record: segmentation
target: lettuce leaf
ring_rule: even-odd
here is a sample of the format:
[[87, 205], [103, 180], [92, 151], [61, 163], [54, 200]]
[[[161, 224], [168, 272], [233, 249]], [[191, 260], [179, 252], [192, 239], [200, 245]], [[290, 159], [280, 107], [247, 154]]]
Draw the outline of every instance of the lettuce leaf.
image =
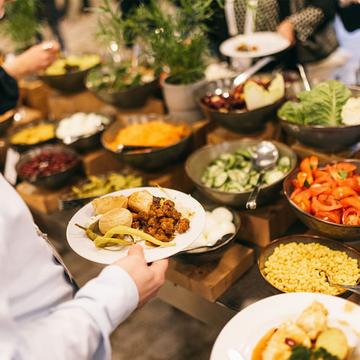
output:
[[279, 111], [279, 116], [288, 121], [308, 125], [336, 126], [341, 125], [341, 114], [342, 108], [351, 95], [350, 90], [342, 83], [335, 80], [328, 80], [330, 81], [323, 82], [314, 87], [312, 90], [299, 93], [298, 97], [300, 101], [299, 103], [293, 102], [286, 102]]
[[295, 123], [300, 124], [304, 124], [304, 114], [303, 105], [299, 102], [288, 101], [279, 109], [278, 114], [278, 116], [284, 120]]

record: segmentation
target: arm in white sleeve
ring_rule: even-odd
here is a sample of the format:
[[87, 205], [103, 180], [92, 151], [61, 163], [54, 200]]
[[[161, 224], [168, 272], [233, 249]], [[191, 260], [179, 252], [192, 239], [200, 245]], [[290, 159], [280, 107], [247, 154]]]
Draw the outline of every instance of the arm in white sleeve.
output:
[[23, 359], [64, 359], [68, 360], [97, 359], [111, 359], [111, 353], [109, 342], [109, 335], [121, 322], [125, 320], [138, 305], [139, 296], [135, 283], [127, 273], [118, 266], [107, 266], [98, 277], [90, 281], [76, 294], [75, 298], [51, 309], [48, 315], [26, 323], [18, 323], [9, 316], [9, 300], [4, 297], [6, 292], [0, 291], [0, 347], [2, 360]]

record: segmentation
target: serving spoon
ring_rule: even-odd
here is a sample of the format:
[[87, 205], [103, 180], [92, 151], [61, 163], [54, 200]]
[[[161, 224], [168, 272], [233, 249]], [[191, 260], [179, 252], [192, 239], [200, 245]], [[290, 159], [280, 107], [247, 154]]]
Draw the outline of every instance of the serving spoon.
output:
[[149, 146], [133, 145], [129, 145], [119, 144], [116, 149], [115, 152], [118, 154], [129, 151], [133, 151], [140, 150], [145, 152], [149, 152], [153, 150], [159, 149], [161, 147], [153, 146]]
[[257, 199], [263, 179], [265, 172], [275, 166], [276, 163], [279, 157], [279, 153], [275, 145], [268, 141], [262, 141], [256, 146], [255, 151], [253, 151], [251, 155], [251, 159], [253, 167], [259, 171], [259, 175], [258, 180], [248, 199], [246, 204], [246, 208], [250, 210], [255, 210], [257, 207]]
[[323, 272], [329, 285], [336, 287], [339, 287], [352, 292], [360, 295], [360, 285], [347, 285], [335, 283], [330, 280], [330, 276], [328, 275], [326, 271], [322, 270], [319, 271]]

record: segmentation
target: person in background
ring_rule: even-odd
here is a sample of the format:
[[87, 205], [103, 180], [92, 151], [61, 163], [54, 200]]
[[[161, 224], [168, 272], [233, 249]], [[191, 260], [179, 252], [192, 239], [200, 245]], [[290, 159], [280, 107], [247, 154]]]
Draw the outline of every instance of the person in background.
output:
[[0, 115], [16, 106], [19, 94], [17, 83], [18, 80], [28, 75], [32, 75], [46, 68], [57, 58], [60, 47], [57, 42], [44, 42], [44, 43], [36, 45], [30, 48], [10, 61], [5, 63], [0, 66]]
[[[30, 211], [12, 186], [0, 175], [0, 330], [0, 359], [5, 360], [40, 360], [44, 359], [79, 360], [84, 359], [111, 360], [111, 349], [109, 339], [110, 333], [137, 308], [154, 296], [159, 288], [163, 284], [168, 262], [163, 260], [147, 265], [141, 245], [134, 245], [129, 251], [128, 256], [103, 269], [101, 273], [78, 290], [75, 283], [51, 245], [35, 225]], [[45, 46], [42, 44], [30, 49], [11, 63], [0, 68], [0, 106], [5, 110], [15, 106], [18, 94], [16, 80], [27, 74], [48, 66], [56, 56], [59, 46], [54, 44]], [[3, 13], [4, 0], [0, 0], [0, 17]]]
[[[68, 0], [66, 0], [62, 7], [58, 8], [55, 0], [40, 0], [39, 2], [38, 11], [37, 15], [40, 21], [45, 20], [48, 24], [52, 32], [56, 39], [59, 43], [62, 50], [65, 50], [65, 44], [62, 33], [60, 27], [60, 21], [65, 15], [68, 8], [69, 4]], [[37, 34], [38, 42], [43, 40], [41, 33]]]
[[338, 0], [338, 7], [337, 11], [341, 19], [344, 26], [347, 31], [352, 32], [357, 30], [360, 29], [360, 0]]
[[276, 31], [286, 38], [294, 46], [295, 54], [293, 54], [295, 61], [304, 63], [317, 61], [325, 58], [335, 51], [338, 46], [335, 30], [333, 24], [336, 11], [336, 0], [291, 0], [287, 1], [281, 0], [227, 0], [225, 7], [228, 26], [230, 35], [235, 35], [235, 33], [250, 33], [256, 31]]

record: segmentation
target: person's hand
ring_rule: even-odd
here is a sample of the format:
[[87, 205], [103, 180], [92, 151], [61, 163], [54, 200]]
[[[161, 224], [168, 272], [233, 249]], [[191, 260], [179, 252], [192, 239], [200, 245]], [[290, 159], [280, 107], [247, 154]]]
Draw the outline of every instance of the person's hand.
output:
[[277, 32], [284, 37], [289, 41], [291, 45], [295, 45], [294, 44], [296, 40], [294, 27], [292, 23], [288, 20], [284, 20], [279, 24], [277, 28]]
[[8, 64], [3, 65], [4, 69], [14, 78], [19, 79], [27, 75], [35, 74], [40, 71], [45, 69], [55, 61], [59, 53], [60, 47], [58, 43], [54, 41], [46, 42], [33, 46], [18, 56], [12, 61]]
[[131, 247], [128, 253], [128, 256], [117, 261], [113, 265], [119, 266], [131, 276], [137, 286], [139, 294], [139, 305], [141, 306], [147, 302], [150, 299], [155, 296], [160, 287], [162, 286], [165, 280], [165, 275], [168, 265], [168, 259], [155, 262], [148, 266], [145, 259], [142, 247], [138, 244]]

